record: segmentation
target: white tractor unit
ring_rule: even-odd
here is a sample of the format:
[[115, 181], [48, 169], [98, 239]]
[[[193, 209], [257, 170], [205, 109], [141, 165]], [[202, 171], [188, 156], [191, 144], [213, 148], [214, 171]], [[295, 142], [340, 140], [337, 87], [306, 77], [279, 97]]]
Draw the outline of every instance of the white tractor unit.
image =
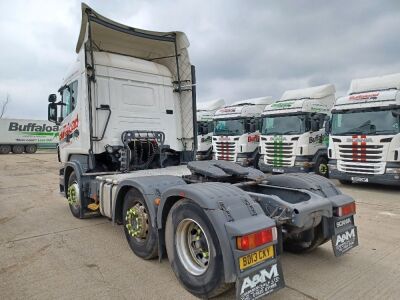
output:
[[328, 172], [327, 141], [327, 137], [325, 133], [324, 124], [335, 101], [335, 87], [331, 84], [324, 85], [295, 90], [289, 90], [284, 93], [280, 100], [265, 107], [262, 117], [262, 121], [260, 149], [259, 169], [264, 172], [280, 173], [299, 172], [314, 172], [320, 175], [327, 176]]
[[[297, 252], [309, 251], [331, 240], [335, 256], [339, 256], [358, 245], [357, 228], [354, 223], [355, 205], [354, 199], [341, 193], [328, 179], [311, 174], [284, 174], [270, 177], [258, 170], [226, 161], [195, 161], [196, 143], [195, 74], [188, 55], [189, 41], [183, 32], [154, 32], [131, 27], [108, 20], [83, 3], [81, 29], [76, 51], [78, 55], [77, 60], [65, 78], [59, 91], [61, 100], [54, 93], [49, 96], [48, 119], [60, 125], [59, 158], [62, 163], [59, 186], [74, 217], [82, 219], [100, 215], [123, 227], [128, 244], [134, 253], [143, 259], [162, 258], [166, 255], [179, 282], [193, 295], [203, 298], [215, 297], [235, 285], [238, 299], [256, 299], [273, 293], [285, 286], [280, 260], [282, 248]], [[248, 141], [257, 144], [256, 131], [258, 118], [270, 98], [262, 98], [252, 103], [244, 102], [226, 109], [223, 119], [226, 126], [218, 127], [217, 133], [232, 134], [233, 142], [243, 148], [238, 153], [252, 153], [256, 147], [248, 148]], [[137, 281], [136, 272], [141, 272], [132, 265], [132, 272], [126, 275]]]
[[273, 101], [272, 97], [262, 97], [238, 101], [221, 109], [217, 110], [214, 116], [214, 131], [212, 140], [213, 148], [213, 156], [215, 160], [222, 160], [236, 162], [243, 166], [257, 166], [258, 156], [259, 136], [260, 118], [264, 108], [267, 104], [271, 104]]
[[11, 152], [15, 154], [19, 154], [24, 153], [31, 154], [36, 152], [38, 148], [55, 148], [58, 142], [58, 136], [59, 126], [46, 120], [18, 119], [0, 119], [0, 154], [7, 154]]
[[214, 126], [213, 125], [213, 117], [215, 112], [219, 109], [226, 105], [224, 99], [218, 99], [206, 102], [201, 102], [197, 103], [197, 145], [196, 160], [208, 160], [212, 158], [212, 138]]
[[400, 125], [399, 121], [400, 111], [400, 73], [378, 77], [352, 80], [348, 95], [338, 98], [332, 112], [332, 116], [328, 130], [330, 132], [328, 153], [329, 157], [329, 172], [330, 178], [339, 179], [341, 183], [346, 184], [354, 182], [368, 182], [391, 185], [400, 185]]

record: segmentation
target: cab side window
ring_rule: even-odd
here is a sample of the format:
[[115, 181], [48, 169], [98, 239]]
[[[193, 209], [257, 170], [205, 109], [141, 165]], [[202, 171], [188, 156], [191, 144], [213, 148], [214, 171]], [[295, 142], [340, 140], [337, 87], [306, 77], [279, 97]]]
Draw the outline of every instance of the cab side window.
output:
[[64, 105], [63, 106], [63, 116], [64, 118], [70, 114], [75, 108], [77, 104], [78, 90], [78, 81], [75, 81], [65, 87], [62, 91], [62, 101]]

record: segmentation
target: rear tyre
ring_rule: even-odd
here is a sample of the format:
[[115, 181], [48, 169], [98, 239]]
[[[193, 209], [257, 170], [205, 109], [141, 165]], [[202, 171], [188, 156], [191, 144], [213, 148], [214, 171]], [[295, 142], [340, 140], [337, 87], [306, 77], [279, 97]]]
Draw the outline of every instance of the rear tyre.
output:
[[9, 145], [0, 145], [0, 154], [9, 154], [7, 153], [11, 152], [11, 146]]
[[317, 174], [324, 177], [328, 177], [329, 173], [328, 164], [328, 160], [324, 157], [320, 157], [317, 161], [315, 166], [315, 170], [316, 174]]
[[135, 189], [131, 189], [125, 195], [123, 207], [123, 220], [124, 230], [129, 246], [136, 255], [144, 259], [152, 259], [158, 255], [157, 231], [153, 226], [152, 219], [145, 201], [141, 193]]
[[32, 154], [36, 152], [37, 150], [37, 146], [35, 145], [26, 145], [25, 148], [25, 152], [29, 154]]
[[69, 207], [73, 216], [79, 219], [83, 218], [83, 216], [81, 216], [81, 208], [80, 189], [79, 184], [75, 172], [73, 171], [70, 175], [68, 182], [67, 196], [68, 204], [69, 202]]
[[340, 183], [344, 185], [349, 185], [353, 183], [349, 180], [339, 180]]
[[222, 253], [217, 236], [207, 216], [202, 208], [188, 199], [183, 199], [174, 204], [167, 218], [165, 236], [166, 248], [169, 261], [176, 276], [181, 283], [189, 292], [198, 297], [205, 298], [212, 298], [224, 292], [233, 286], [229, 283], [225, 283], [224, 278], [224, 268], [223, 264]]
[[22, 154], [24, 151], [24, 146], [22, 145], [14, 145], [12, 148], [12, 152], [15, 154]]

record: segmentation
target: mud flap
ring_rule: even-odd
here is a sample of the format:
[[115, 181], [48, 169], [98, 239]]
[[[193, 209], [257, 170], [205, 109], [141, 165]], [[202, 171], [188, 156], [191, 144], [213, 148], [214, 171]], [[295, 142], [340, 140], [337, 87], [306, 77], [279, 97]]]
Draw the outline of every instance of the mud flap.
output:
[[331, 226], [333, 227], [332, 230], [333, 234], [332, 239], [332, 245], [335, 256], [337, 257], [342, 255], [358, 245], [358, 237], [357, 228], [354, 224], [354, 216], [342, 218], [334, 218]]
[[264, 264], [253, 271], [246, 276], [237, 279], [236, 284], [236, 299], [244, 300], [248, 300], [257, 299], [264, 296], [274, 293], [285, 286], [282, 268], [279, 260], [268, 261], [268, 264]]

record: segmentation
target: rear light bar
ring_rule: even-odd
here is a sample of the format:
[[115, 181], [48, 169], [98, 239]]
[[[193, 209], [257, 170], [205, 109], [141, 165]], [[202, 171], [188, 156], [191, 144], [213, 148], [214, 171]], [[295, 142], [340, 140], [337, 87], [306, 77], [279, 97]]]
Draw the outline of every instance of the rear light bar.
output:
[[258, 247], [262, 245], [270, 243], [277, 240], [277, 231], [276, 227], [269, 227], [271, 228], [264, 229], [260, 231], [246, 235], [237, 237], [236, 239], [237, 249], [245, 251]]
[[337, 208], [336, 211], [335, 215], [339, 217], [346, 216], [346, 215], [355, 214], [356, 212], [356, 206], [355, 202], [351, 202], [353, 203], [347, 204], [345, 205]]

